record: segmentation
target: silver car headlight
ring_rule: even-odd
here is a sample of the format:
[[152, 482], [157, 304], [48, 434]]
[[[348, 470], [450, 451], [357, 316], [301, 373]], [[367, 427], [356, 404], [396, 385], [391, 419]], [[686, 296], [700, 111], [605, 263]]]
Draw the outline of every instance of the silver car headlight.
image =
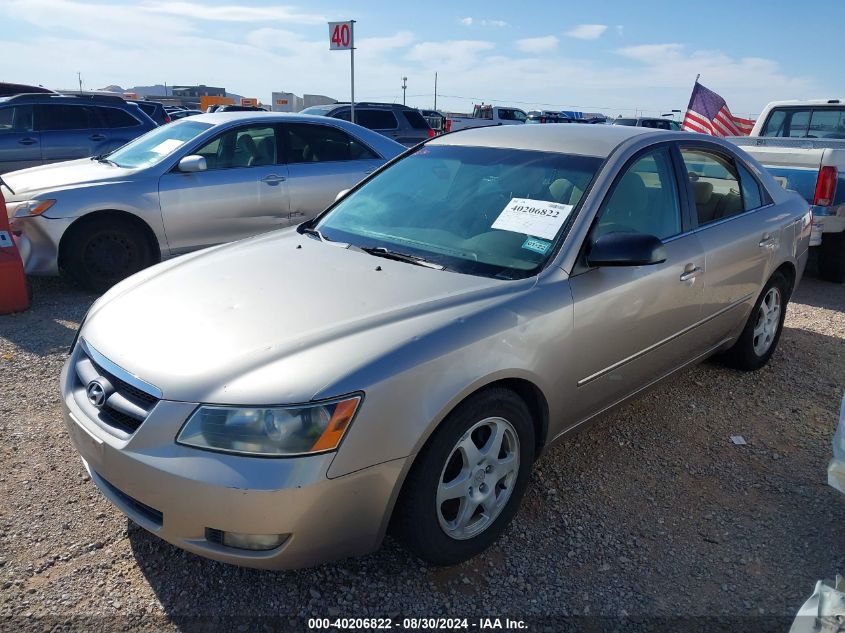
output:
[[326, 452], [336, 449], [353, 419], [362, 398], [357, 395], [337, 400], [305, 405], [251, 408], [211, 405], [201, 405], [191, 416], [178, 435], [177, 443], [203, 449], [251, 455], [274, 456], [287, 456]]
[[56, 203], [56, 199], [46, 199], [44, 200], [30, 200], [22, 202], [15, 202], [7, 203], [6, 208], [8, 217], [26, 217], [40, 215], [47, 211]]

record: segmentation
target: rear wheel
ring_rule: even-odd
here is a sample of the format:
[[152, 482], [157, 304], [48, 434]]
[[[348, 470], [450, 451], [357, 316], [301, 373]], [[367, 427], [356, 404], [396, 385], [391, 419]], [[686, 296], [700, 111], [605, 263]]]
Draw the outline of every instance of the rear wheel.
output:
[[493, 388], [472, 396], [447, 417], [418, 457], [405, 483], [394, 516], [393, 527], [399, 538], [414, 554], [435, 565], [453, 565], [475, 556], [494, 542], [515, 515], [528, 481], [534, 456], [534, 428], [528, 408], [518, 396], [507, 389]]
[[819, 274], [822, 279], [837, 283], [841, 283], [845, 282], [845, 233], [830, 233], [822, 235], [822, 243], [819, 248], [818, 259]]
[[77, 286], [97, 292], [103, 292], [119, 281], [145, 268], [153, 263], [152, 249], [147, 239], [132, 222], [118, 218], [93, 218], [71, 228], [63, 240], [68, 240], [64, 249], [63, 270]]
[[767, 363], [776, 349], [782, 330], [790, 288], [786, 277], [777, 271], [765, 286], [753, 309], [737, 342], [722, 357], [726, 365], [745, 371], [751, 371], [759, 369]]

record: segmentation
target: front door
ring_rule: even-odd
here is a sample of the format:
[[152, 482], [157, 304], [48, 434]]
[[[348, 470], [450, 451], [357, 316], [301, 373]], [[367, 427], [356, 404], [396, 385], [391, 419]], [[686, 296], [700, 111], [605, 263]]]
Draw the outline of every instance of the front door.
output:
[[40, 134], [34, 131], [33, 120], [33, 105], [19, 105], [0, 108], [0, 173], [23, 169], [41, 164], [41, 153]]
[[49, 103], [35, 106], [35, 117], [36, 129], [40, 131], [43, 162], [48, 163], [77, 159], [92, 156], [97, 145], [99, 136], [95, 129], [100, 124], [90, 106], [66, 103]]
[[177, 254], [212, 245], [236, 240], [288, 226], [290, 222], [286, 166], [279, 161], [278, 140], [275, 125], [253, 124], [227, 130], [193, 153], [206, 157], [207, 171], [183, 173], [177, 167], [160, 178], [159, 189], [162, 216], [171, 253]]
[[680, 197], [675, 163], [669, 145], [635, 157], [617, 179], [601, 208], [586, 244], [602, 235], [614, 232], [636, 232], [654, 235], [663, 241], [667, 258], [663, 263], [643, 266], [603, 267], [576, 270], [570, 280], [574, 304], [574, 324], [575, 358], [560, 361], [577, 363], [578, 368], [576, 396], [572, 403], [574, 420], [581, 420], [631, 394], [702, 352], [703, 343], [695, 326], [700, 316], [703, 287], [698, 276], [704, 265], [704, 254], [697, 236], [689, 231], [683, 211], [687, 203]]

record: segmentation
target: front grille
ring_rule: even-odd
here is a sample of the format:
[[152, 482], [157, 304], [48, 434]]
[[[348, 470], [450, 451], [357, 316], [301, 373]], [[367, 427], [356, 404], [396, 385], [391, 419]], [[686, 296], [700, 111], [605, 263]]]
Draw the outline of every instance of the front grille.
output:
[[163, 514], [162, 512], [143, 503], [125, 493], [97, 474], [99, 481], [103, 483], [105, 488], [133, 511], [153, 523], [159, 526], [163, 525]]
[[[111, 364], [104, 360], [98, 363], [94, 358], [102, 356], [90, 350], [89, 345], [79, 345], [75, 364], [76, 381], [74, 391], [78, 403], [105, 428], [122, 437], [132, 435], [147, 418], [159, 401], [158, 397], [130, 383], [115, 370], [111, 371], [105, 368], [103, 364]], [[94, 406], [88, 399], [87, 390], [89, 384], [98, 378], [107, 381], [113, 389], [106, 397], [105, 403], [98, 407]]]

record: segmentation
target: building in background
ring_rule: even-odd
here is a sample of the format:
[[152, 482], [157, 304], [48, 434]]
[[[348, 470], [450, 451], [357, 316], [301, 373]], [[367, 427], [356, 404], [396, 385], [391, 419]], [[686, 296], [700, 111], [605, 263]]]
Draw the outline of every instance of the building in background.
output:
[[306, 94], [301, 97], [292, 93], [286, 92], [272, 92], [271, 109], [275, 112], [298, 112], [306, 108], [318, 105], [326, 105], [336, 103], [336, 99], [323, 95], [316, 95]]
[[173, 86], [171, 95], [174, 97], [191, 98], [197, 99], [203, 96], [226, 97], [227, 93], [225, 88], [202, 85], [196, 86]]

